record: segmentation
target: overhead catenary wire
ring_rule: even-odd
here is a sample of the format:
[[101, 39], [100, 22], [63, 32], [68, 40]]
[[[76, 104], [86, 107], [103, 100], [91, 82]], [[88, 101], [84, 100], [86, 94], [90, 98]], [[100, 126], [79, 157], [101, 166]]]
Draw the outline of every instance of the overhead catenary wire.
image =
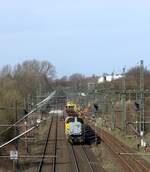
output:
[[39, 122], [37, 122], [33, 125], [35, 126], [33, 126], [29, 129], [22, 133], [12, 139], [1, 145], [0, 144], [0, 149], [12, 142], [16, 140], [26, 134], [39, 127], [39, 125], [45, 121], [47, 120], [45, 119]]
[[56, 92], [57, 91], [53, 91], [49, 96], [37, 104], [35, 108], [33, 109], [26, 115], [10, 126], [4, 130], [0, 132], [0, 135], [4, 134], [6, 132], [13, 127], [14, 127], [21, 122], [26, 118], [33, 113], [38, 109], [40, 108], [51, 99], [53, 98]]
[[28, 130], [20, 134], [7, 142], [1, 145], [0, 144], [0, 149], [3, 148], [3, 147], [17, 139], [26, 134], [38, 127], [38, 125], [36, 125], [32, 127]]

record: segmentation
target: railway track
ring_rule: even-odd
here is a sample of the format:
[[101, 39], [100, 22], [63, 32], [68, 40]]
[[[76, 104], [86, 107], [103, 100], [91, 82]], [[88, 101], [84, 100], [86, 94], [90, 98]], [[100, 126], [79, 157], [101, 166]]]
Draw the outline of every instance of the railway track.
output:
[[73, 159], [75, 168], [75, 171], [78, 172], [80, 171], [79, 168], [77, 157], [75, 153], [75, 151], [73, 147], [74, 146], [71, 147]]
[[138, 156], [134, 155], [135, 152], [131, 149], [118, 140], [110, 134], [105, 131], [101, 129], [97, 128], [97, 131], [99, 135], [104, 142], [111, 151], [121, 163], [125, 170], [125, 171], [132, 172], [150, 172], [150, 164], [143, 159], [142, 159]]
[[58, 137], [57, 139], [58, 129], [58, 115], [56, 118], [56, 124], [55, 133], [54, 146], [54, 158], [51, 160], [53, 161], [52, 164], [52, 172], [55, 172], [56, 170], [56, 161], [57, 147], [57, 141]]
[[76, 145], [78, 146], [70, 145], [73, 159], [73, 163], [72, 166], [74, 166], [74, 172], [104, 172], [104, 170], [98, 163], [95, 159], [90, 158], [90, 157], [86, 149], [86, 146], [82, 145]]
[[44, 146], [44, 148], [41, 161], [40, 162], [39, 169], [38, 167], [38, 172], [42, 172], [42, 169], [44, 161], [45, 156], [48, 143], [51, 130], [53, 121], [53, 116], [52, 119], [51, 119], [48, 132]]
[[130, 172], [150, 172], [150, 167], [148, 163], [142, 159], [141, 159], [138, 157], [134, 155], [130, 155], [127, 153], [134, 153], [134, 152], [119, 141], [103, 130], [101, 130], [102, 140], [103, 138], [106, 144], [107, 142], [107, 145], [111, 150], [118, 158], [122, 163], [125, 169], [126, 169]]
[[[55, 172], [56, 170], [56, 156], [57, 150], [56, 152], [57, 146], [57, 139], [58, 121], [58, 117], [52, 117], [49, 127], [47, 137], [46, 135], [46, 140], [44, 146], [42, 157], [39, 165], [38, 172], [48, 172], [50, 171]], [[51, 157], [48, 157], [47, 159], [47, 155], [51, 155]]]
[[67, 142], [66, 137], [64, 131], [64, 125], [63, 118], [61, 117], [53, 117], [49, 125], [48, 134], [47, 132], [46, 140], [44, 144], [44, 146], [42, 158], [37, 172], [64, 172], [68, 171], [73, 172], [104, 172], [104, 169], [101, 167], [96, 158], [89, 149], [89, 145], [72, 145]]
[[88, 156], [88, 152], [87, 154], [85, 147], [83, 145], [82, 148], [85, 154], [85, 156], [89, 165], [90, 171], [93, 172], [94, 172], [94, 169], [90, 160]]

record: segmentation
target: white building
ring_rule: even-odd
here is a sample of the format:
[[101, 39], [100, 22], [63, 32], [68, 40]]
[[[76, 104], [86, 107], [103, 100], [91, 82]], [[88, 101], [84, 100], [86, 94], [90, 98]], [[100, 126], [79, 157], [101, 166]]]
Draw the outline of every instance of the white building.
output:
[[123, 75], [119, 74], [117, 75], [112, 75], [114, 76], [110, 75], [106, 75], [105, 77], [105, 75], [100, 77], [98, 80], [98, 84], [105, 82], [105, 81], [110, 82], [114, 79], [115, 80], [123, 77], [121, 76]]

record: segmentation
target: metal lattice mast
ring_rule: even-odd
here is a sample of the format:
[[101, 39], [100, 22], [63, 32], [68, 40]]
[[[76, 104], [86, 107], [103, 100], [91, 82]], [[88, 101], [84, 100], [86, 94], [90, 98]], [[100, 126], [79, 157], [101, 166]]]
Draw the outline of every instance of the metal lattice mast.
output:
[[111, 105], [111, 109], [112, 123], [112, 129], [116, 128], [115, 127], [115, 99], [114, 86], [114, 73], [112, 73], [112, 92]]
[[142, 59], [140, 62], [140, 134], [142, 131], [144, 135], [144, 63]]
[[122, 129], [124, 130], [126, 126], [126, 92], [125, 77], [125, 68], [123, 68], [123, 72], [122, 83], [123, 93], [121, 97], [122, 101], [121, 99], [122, 107]]

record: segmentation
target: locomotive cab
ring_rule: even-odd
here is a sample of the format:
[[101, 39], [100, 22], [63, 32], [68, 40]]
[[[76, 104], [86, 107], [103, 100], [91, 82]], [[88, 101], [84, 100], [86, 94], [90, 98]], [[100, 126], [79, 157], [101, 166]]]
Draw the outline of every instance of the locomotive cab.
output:
[[84, 124], [82, 118], [78, 117], [68, 117], [65, 122], [65, 132], [67, 137], [70, 142], [75, 143], [80, 143], [84, 141], [83, 132], [83, 126]]

